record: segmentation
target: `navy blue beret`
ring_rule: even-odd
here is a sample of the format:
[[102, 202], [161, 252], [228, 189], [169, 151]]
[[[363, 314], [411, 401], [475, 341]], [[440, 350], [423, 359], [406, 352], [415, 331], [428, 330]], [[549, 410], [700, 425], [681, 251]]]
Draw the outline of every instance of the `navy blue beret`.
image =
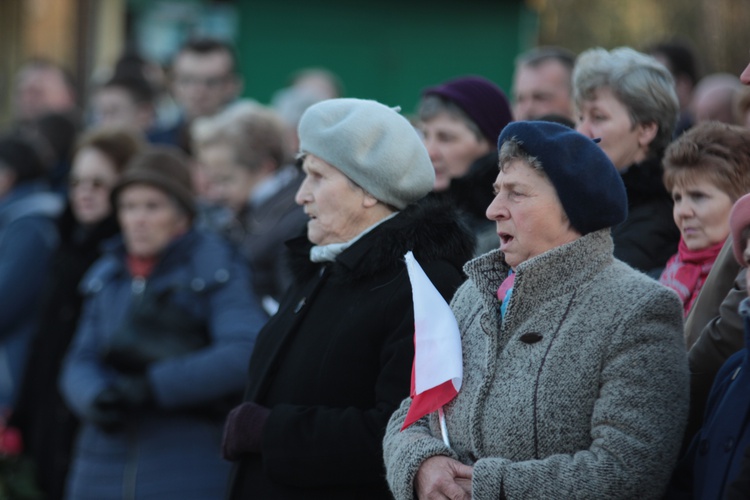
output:
[[566, 126], [557, 123], [541, 121], [519, 121], [508, 124], [501, 133], [498, 140], [498, 149], [506, 140], [515, 139], [526, 153], [538, 159], [544, 171], [555, 188], [564, 210], [574, 228], [583, 235], [601, 229], [617, 225], [626, 219], [628, 202], [624, 185], [620, 175], [606, 154], [593, 140]]

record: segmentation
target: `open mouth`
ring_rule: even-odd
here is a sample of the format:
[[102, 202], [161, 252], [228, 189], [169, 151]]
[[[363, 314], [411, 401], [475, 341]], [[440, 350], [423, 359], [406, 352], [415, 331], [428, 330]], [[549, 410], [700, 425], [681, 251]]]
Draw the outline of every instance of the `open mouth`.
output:
[[507, 233], [499, 233], [499, 237], [502, 245], [506, 245], [510, 243], [514, 238], [513, 236]]

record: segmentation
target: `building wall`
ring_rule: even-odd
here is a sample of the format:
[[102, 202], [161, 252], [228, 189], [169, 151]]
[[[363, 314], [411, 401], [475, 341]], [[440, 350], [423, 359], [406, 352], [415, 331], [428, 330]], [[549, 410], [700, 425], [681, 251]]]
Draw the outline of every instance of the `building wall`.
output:
[[405, 112], [412, 112], [417, 102], [421, 88], [458, 75], [479, 74], [492, 80], [509, 92], [515, 55], [528, 47], [528, 42], [536, 37], [534, 17], [521, 0], [467, 0], [460, 2], [413, 0], [382, 0], [367, 4], [345, 0], [320, 0], [313, 2], [302, 0], [256, 0], [239, 3], [239, 35], [237, 43], [246, 84], [245, 94], [267, 103], [273, 92], [287, 83], [290, 74], [303, 67], [322, 66], [339, 75], [345, 85], [346, 95], [379, 100], [390, 105], [400, 105]]

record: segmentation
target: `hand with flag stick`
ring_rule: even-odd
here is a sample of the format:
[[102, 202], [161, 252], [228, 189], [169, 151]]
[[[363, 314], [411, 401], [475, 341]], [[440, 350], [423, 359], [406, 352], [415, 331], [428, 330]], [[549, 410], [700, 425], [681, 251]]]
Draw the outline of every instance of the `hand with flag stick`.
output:
[[[455, 398], [461, 387], [463, 374], [461, 340], [458, 325], [449, 305], [431, 282], [410, 251], [404, 256], [412, 288], [415, 325], [414, 343], [415, 351], [411, 383], [411, 403], [401, 430], [405, 429], [428, 414], [437, 412], [442, 440], [447, 447], [451, 447], [443, 406]], [[432, 494], [444, 495], [450, 498], [470, 498], [472, 468], [446, 456], [435, 456], [425, 461], [420, 468], [415, 485], [419, 498], [428, 497]]]
[[443, 406], [455, 397], [460, 389], [463, 376], [460, 334], [456, 320], [448, 304], [431, 282], [411, 252], [407, 252], [405, 259], [412, 288], [415, 324], [414, 342], [415, 346], [415, 355], [412, 369], [411, 388], [412, 401], [404, 422], [402, 430], [429, 413], [438, 412], [443, 442], [450, 448], [450, 444]]

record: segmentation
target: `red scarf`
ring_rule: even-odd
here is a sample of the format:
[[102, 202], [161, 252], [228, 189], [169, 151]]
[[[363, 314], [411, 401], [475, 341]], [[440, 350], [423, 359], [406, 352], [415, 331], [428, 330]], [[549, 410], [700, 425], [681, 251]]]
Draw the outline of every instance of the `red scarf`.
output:
[[126, 258], [127, 267], [132, 277], [148, 278], [152, 272], [158, 260], [158, 257], [139, 257], [128, 254]]
[[670, 258], [660, 278], [659, 282], [675, 290], [683, 302], [685, 316], [687, 316], [703, 285], [719, 253], [724, 245], [724, 241], [701, 250], [689, 250], [681, 237], [678, 248], [678, 253]]

